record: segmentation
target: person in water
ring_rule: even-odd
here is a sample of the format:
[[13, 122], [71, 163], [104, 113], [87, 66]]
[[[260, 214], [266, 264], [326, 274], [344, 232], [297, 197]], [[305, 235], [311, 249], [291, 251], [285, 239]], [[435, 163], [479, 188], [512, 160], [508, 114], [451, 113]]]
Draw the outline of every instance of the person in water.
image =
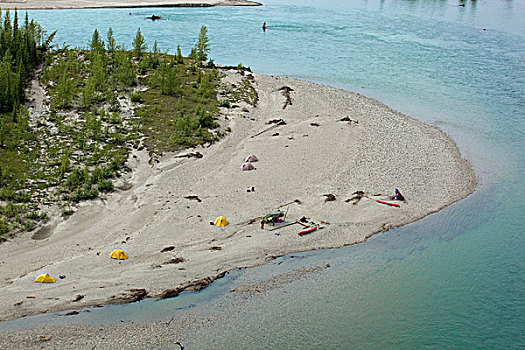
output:
[[262, 26], [263, 31], [267, 30], [266, 29], [266, 22], [264, 22]]

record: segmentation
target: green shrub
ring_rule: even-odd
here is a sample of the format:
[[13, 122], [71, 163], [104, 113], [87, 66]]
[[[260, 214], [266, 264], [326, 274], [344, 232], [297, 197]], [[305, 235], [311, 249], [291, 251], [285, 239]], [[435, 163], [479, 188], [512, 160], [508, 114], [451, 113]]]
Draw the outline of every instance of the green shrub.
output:
[[142, 103], [143, 101], [142, 97], [140, 93], [132, 93], [131, 92], [130, 97], [131, 102], [138, 103]]
[[198, 119], [198, 123], [200, 127], [209, 129], [214, 128], [216, 128], [218, 125], [215, 120], [212, 114], [208, 113], [201, 115], [199, 115]]
[[109, 179], [103, 180], [105, 179], [101, 179], [98, 183], [97, 187], [100, 192], [109, 192], [113, 190], [113, 182]]
[[2, 220], [0, 218], [0, 236], [1, 236], [9, 232], [9, 225]]
[[118, 154], [114, 156], [109, 165], [110, 169], [114, 170], [112, 171], [117, 171], [126, 161], [125, 157], [122, 155]]
[[0, 199], [5, 201], [12, 200], [14, 199], [16, 195], [16, 191], [13, 187], [9, 186], [8, 187], [4, 187], [0, 189]]
[[94, 187], [83, 191], [85, 192], [83, 193], [84, 197], [83, 199], [94, 199], [98, 197], [99, 193], [98, 189]]
[[15, 196], [14, 200], [19, 203], [25, 203], [30, 201], [31, 197], [30, 193], [22, 191], [17, 191], [15, 195]]
[[97, 166], [92, 172], [90, 181], [92, 184], [96, 184], [100, 182], [100, 181], [104, 179], [103, 172], [101, 168]]
[[93, 199], [97, 197], [99, 193], [97, 187], [85, 186], [83, 190], [79, 188], [72, 193], [69, 198], [70, 200], [74, 202], [78, 202], [82, 200], [91, 199]]
[[4, 216], [8, 218], [12, 218], [22, 212], [23, 207], [15, 205], [10, 202], [8, 202], [4, 207], [0, 207], [0, 211], [3, 215]]
[[69, 189], [71, 191], [77, 188], [82, 184], [86, 181], [85, 180], [84, 171], [83, 171], [79, 169], [74, 169], [71, 173], [67, 178], [66, 183], [66, 185]]
[[218, 106], [221, 107], [225, 107], [230, 108], [230, 101], [227, 99], [223, 99], [218, 102]]
[[80, 189], [76, 189], [69, 197], [69, 199], [74, 202], [78, 202], [82, 200], [83, 198], [83, 191]]

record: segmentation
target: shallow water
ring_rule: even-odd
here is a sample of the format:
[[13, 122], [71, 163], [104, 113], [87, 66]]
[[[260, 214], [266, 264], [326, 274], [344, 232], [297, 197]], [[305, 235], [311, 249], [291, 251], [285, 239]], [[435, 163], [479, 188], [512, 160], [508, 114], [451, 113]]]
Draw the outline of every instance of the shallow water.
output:
[[[456, 141], [463, 155], [471, 161], [478, 177], [479, 186], [472, 196], [418, 222], [374, 237], [364, 244], [333, 250], [296, 254], [261, 267], [235, 272], [204, 291], [172, 300], [105, 307], [66, 320], [90, 323], [169, 319], [173, 314], [212, 315], [221, 322], [210, 322], [185, 339], [192, 348], [310, 349], [319, 348], [494, 348], [509, 349], [525, 347], [524, 206], [521, 201], [525, 196], [524, 170], [525, 62], [525, 2], [509, 0], [464, 1], [466, 7], [459, 7], [457, 1], [438, 0], [408, 1], [355, 0], [343, 1], [274, 1], [255, 8], [158, 9], [100, 10], [33, 11], [29, 13], [49, 31], [59, 29], [55, 43], [82, 46], [87, 44], [95, 27], [104, 35], [111, 24], [117, 40], [130, 46], [138, 26], [150, 44], [157, 39], [160, 49], [174, 52], [178, 43], [186, 53], [194, 43], [201, 25], [207, 25], [212, 47], [211, 55], [217, 63], [235, 65], [241, 62], [257, 72], [295, 77], [356, 91], [379, 100], [399, 111], [441, 128]], [[282, 286], [255, 299], [232, 305], [229, 291], [237, 285], [266, 278], [295, 268], [326, 263], [331, 267], [309, 278]], [[67, 322], [59, 316], [40, 316], [0, 324], [1, 329]], [[167, 19], [150, 23], [143, 18], [154, 13]], [[269, 25], [265, 33], [259, 28], [264, 20]]]

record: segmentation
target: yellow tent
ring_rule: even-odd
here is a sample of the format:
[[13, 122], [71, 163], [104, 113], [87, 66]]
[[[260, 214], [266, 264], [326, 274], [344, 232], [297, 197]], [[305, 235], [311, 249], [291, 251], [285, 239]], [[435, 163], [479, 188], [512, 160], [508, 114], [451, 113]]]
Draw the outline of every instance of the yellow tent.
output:
[[40, 283], [53, 283], [57, 281], [48, 274], [40, 274], [35, 280], [35, 282]]
[[120, 249], [114, 249], [109, 255], [110, 257], [114, 259], [123, 260], [128, 259], [128, 257], [124, 251]]
[[219, 216], [221, 217], [217, 217], [214, 222], [214, 225], [221, 227], [223, 227], [229, 224], [228, 220], [223, 216]]

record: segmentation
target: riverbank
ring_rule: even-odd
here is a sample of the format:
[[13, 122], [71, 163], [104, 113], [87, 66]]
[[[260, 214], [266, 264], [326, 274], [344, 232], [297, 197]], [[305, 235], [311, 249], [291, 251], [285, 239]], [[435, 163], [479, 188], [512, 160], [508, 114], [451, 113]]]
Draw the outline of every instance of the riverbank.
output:
[[[376, 101], [354, 93], [293, 79], [256, 75], [254, 85], [259, 95], [259, 105], [252, 113], [243, 108], [224, 108], [220, 122], [232, 131], [221, 141], [207, 148], [192, 149], [203, 158], [190, 158], [170, 153], [151, 166], [147, 151], [135, 151], [127, 162], [133, 173], [119, 181], [121, 190], [105, 199], [83, 204], [74, 215], [49, 227], [47, 236], [32, 240], [34, 232], [23, 233], [0, 245], [0, 303], [4, 306], [0, 312], [0, 320], [103, 304], [133, 301], [145, 297], [173, 296], [185, 289], [195, 290], [202, 288], [231, 269], [262, 264], [287, 253], [344, 246], [364, 241], [373, 234], [417, 220], [469, 195], [475, 187], [474, 175], [453, 142], [440, 130], [398, 113]], [[289, 202], [287, 222], [305, 217], [324, 228], [301, 238], [296, 233], [302, 228], [297, 224], [273, 231], [260, 229], [259, 217], [280, 206]], [[397, 208], [379, 204], [375, 199], [386, 199], [396, 187], [407, 197]], [[67, 276], [53, 284], [37, 284], [32, 281], [41, 273]], [[248, 154], [257, 154], [256, 170], [241, 172], [240, 168]], [[123, 248], [130, 258], [124, 261], [111, 260], [107, 255], [115, 248]], [[223, 229], [209, 224], [219, 215], [225, 215], [231, 223]], [[253, 136], [269, 127], [268, 121], [283, 119], [285, 123], [257, 136]], [[283, 109], [286, 98], [279, 89], [288, 86], [291, 103]], [[241, 73], [232, 69], [225, 78], [237, 82]], [[366, 195], [354, 205], [350, 200], [357, 190]], [[329, 193], [336, 199], [327, 202]]]
[[21, 10], [30, 9], [48, 9], [52, 10], [63, 9], [115, 8], [132, 8], [155, 7], [200, 7], [223, 6], [259, 6], [263, 4], [254, 1], [236, 0], [143, 0], [139, 1], [123, 0], [78, 0], [74, 1], [68, 0], [54, 0], [40, 1], [34, 0], [6, 1], [0, 0], [0, 9], [17, 9]]

